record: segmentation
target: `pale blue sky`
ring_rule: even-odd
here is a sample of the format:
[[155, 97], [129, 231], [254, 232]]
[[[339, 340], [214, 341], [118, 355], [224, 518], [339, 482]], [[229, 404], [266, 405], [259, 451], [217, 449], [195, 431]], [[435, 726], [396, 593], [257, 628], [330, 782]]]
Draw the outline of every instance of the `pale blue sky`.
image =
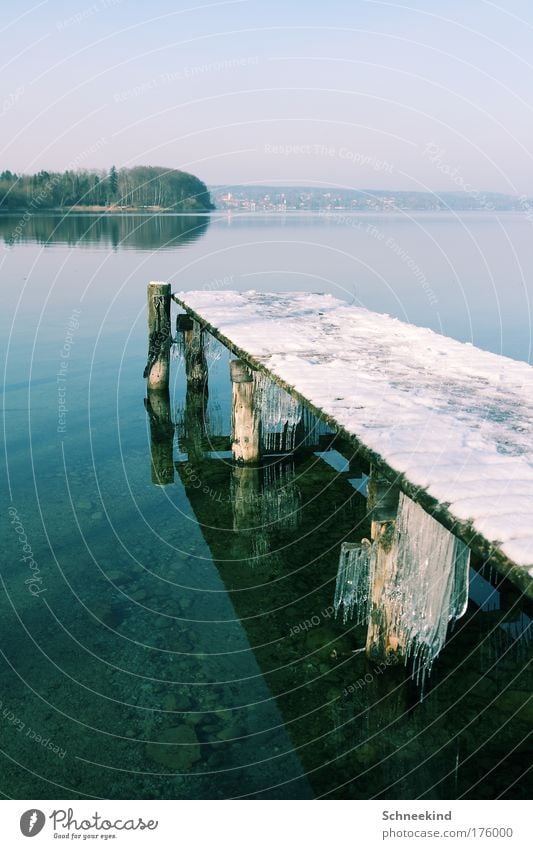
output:
[[414, 0], [382, 2], [335, 0], [326, 3], [241, 0], [226, 3], [159, 0], [50, 0], [40, 3], [4, 4], [1, 26], [0, 168], [30, 172], [42, 169], [158, 164], [192, 171], [209, 183], [262, 182], [326, 183], [345, 187], [485, 191], [533, 194], [533, 8], [529, 0], [461, 0]]

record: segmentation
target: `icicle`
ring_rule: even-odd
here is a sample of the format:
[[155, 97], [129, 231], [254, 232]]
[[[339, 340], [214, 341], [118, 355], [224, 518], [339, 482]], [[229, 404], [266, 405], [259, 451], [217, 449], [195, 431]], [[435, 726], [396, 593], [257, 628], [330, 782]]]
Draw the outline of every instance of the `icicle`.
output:
[[296, 428], [302, 417], [302, 407], [299, 402], [264, 375], [260, 374], [256, 376], [256, 386], [262, 431], [264, 448], [268, 451], [290, 452], [294, 450], [295, 442]]
[[466, 611], [468, 603], [469, 593], [469, 577], [470, 549], [459, 539], [455, 537], [454, 570], [454, 580], [449, 613], [449, 619], [453, 621], [462, 617]]
[[344, 543], [341, 546], [334, 601], [335, 615], [343, 606], [343, 622], [346, 623], [356, 612], [356, 625], [367, 620], [369, 611], [370, 570], [371, 554], [371, 544], [365, 539], [361, 545]]
[[326, 423], [322, 417], [318, 417], [311, 413], [308, 409], [304, 408], [304, 413], [303, 422], [305, 435], [303, 444], [306, 446], [314, 446], [319, 444], [320, 438], [321, 436], [334, 433], [333, 429]]
[[393, 627], [405, 649], [406, 656], [413, 658], [413, 675], [419, 682], [429, 675], [434, 661], [444, 644], [449, 620], [458, 618], [465, 613], [468, 591], [468, 572], [470, 552], [463, 544], [418, 505], [402, 493], [400, 497], [397, 525], [398, 542], [396, 580], [393, 590], [395, 598]]
[[301, 494], [295, 482], [293, 466], [283, 465], [276, 463], [264, 467], [263, 478], [263, 489], [261, 495], [261, 517], [262, 525], [274, 531], [278, 529], [296, 529], [300, 523], [301, 513]]

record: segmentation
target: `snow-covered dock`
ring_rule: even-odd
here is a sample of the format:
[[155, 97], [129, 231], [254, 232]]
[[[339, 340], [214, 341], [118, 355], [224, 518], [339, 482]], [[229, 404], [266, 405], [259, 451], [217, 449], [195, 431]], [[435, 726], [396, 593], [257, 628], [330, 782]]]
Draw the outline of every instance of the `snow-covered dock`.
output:
[[249, 364], [263, 370], [362, 446], [369, 458], [394, 474], [401, 488], [480, 554], [490, 555], [496, 566], [533, 598], [533, 368], [527, 364], [487, 352], [393, 318], [348, 305], [328, 295], [301, 293], [278, 294], [226, 291], [197, 291], [174, 294], [174, 300], [192, 317]]

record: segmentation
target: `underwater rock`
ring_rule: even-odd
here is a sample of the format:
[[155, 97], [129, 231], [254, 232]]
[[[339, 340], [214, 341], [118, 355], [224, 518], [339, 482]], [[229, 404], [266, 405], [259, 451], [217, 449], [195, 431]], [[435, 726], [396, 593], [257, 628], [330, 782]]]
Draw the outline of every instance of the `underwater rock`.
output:
[[82, 497], [76, 501], [76, 508], [84, 510], [89, 510], [93, 509], [93, 504], [88, 498]]
[[114, 583], [118, 583], [123, 582], [127, 580], [126, 576], [123, 575], [123, 573], [117, 570], [111, 570], [106, 573], [104, 572], [106, 578], [110, 581]]
[[105, 603], [103, 604], [96, 604], [92, 609], [92, 613], [99, 621], [108, 626], [114, 628], [118, 626], [124, 619], [124, 613], [120, 607]]
[[146, 590], [140, 589], [142, 590], [138, 590], [130, 595], [130, 598], [138, 602], [144, 601], [146, 599], [148, 594], [147, 594]]
[[245, 730], [237, 726], [233, 725], [227, 725], [215, 733], [215, 739], [219, 741], [225, 741], [238, 739], [246, 734]]
[[220, 729], [220, 725], [218, 723], [214, 723], [210, 722], [211, 723], [202, 723], [202, 732], [207, 739], [213, 738]]
[[200, 713], [196, 713], [192, 712], [194, 713], [189, 713], [184, 716], [185, 723], [193, 727], [202, 724], [203, 715]]
[[[147, 744], [146, 749], [147, 756], [158, 764], [179, 772], [187, 772], [201, 757], [201, 751], [196, 734], [190, 725], [178, 725], [162, 731], [157, 741]], [[173, 744], [171, 745], [159, 745], [161, 744]]]
[[[222, 723], [234, 722], [234, 714], [232, 710], [223, 708], [219, 709], [215, 708], [210, 714], [212, 717], [214, 722], [218, 721]], [[217, 695], [219, 699], [219, 704], [225, 697], [225, 693], [224, 689], [219, 689], [216, 695]]]
[[176, 698], [174, 694], [168, 694], [163, 697], [162, 702], [162, 707], [164, 710], [168, 710], [172, 711], [176, 710], [177, 706], [177, 702]]

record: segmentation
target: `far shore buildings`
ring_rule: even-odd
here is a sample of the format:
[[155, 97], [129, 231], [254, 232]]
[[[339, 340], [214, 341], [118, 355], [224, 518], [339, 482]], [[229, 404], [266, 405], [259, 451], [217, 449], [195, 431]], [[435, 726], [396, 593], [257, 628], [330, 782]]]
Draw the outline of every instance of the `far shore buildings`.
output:
[[[378, 190], [334, 189], [327, 190], [310, 187], [238, 186], [210, 186], [211, 196], [218, 210], [279, 213], [298, 211], [321, 212], [368, 212], [383, 213], [402, 210], [419, 210], [429, 212], [450, 210], [483, 212], [489, 214], [495, 211], [512, 211], [524, 214], [524, 199], [505, 195], [487, 194], [476, 196], [463, 192], [447, 193], [430, 193], [401, 191], [395, 192]], [[530, 200], [528, 209], [533, 208], [533, 200]]]

